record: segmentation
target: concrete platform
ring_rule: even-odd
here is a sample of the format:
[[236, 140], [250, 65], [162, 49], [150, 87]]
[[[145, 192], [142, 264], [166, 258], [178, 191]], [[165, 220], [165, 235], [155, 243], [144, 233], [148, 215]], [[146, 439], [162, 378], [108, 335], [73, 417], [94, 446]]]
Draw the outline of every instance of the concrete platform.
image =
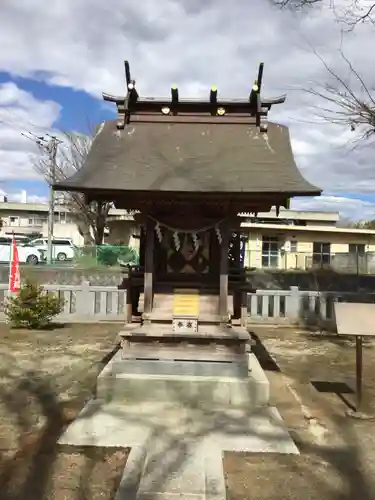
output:
[[255, 452], [298, 453], [298, 450], [289, 435], [280, 414], [275, 407], [265, 407], [250, 411], [225, 409], [212, 411], [188, 408], [176, 405], [156, 403], [130, 405], [106, 404], [101, 401], [94, 399], [87, 403], [75, 421], [71, 423], [59, 440], [60, 444], [83, 446], [126, 447], [149, 446], [159, 437], [171, 440], [170, 445], [178, 446], [177, 441], [188, 439], [208, 450], [229, 450]]
[[129, 404], [151, 402], [160, 402], [204, 408], [238, 407], [250, 410], [260, 406], [266, 406], [269, 401], [269, 382], [255, 356], [251, 354], [244, 356], [242, 363], [219, 363], [180, 361], [179, 362], [162, 360], [152, 362], [144, 360], [123, 360], [119, 351], [99, 375], [97, 383], [97, 398], [107, 403], [118, 403], [125, 402]]
[[115, 500], [169, 500], [177, 496], [182, 500], [195, 498], [199, 500], [225, 500], [226, 496], [222, 464], [222, 451], [233, 451], [299, 454], [298, 450], [289, 435], [277, 410], [271, 407], [260, 408], [252, 412], [241, 410], [202, 410], [157, 403], [138, 405], [126, 405], [103, 404], [99, 401], [94, 400], [89, 403], [61, 437], [58, 443], [79, 446], [131, 446], [131, 450]]

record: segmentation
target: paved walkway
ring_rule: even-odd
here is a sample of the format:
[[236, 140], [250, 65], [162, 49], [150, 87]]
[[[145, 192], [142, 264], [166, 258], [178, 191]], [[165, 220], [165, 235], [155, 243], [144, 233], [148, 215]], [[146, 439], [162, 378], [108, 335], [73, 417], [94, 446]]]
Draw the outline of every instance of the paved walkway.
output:
[[102, 405], [93, 399], [85, 408], [60, 439], [61, 444], [108, 446], [128, 446], [132, 448], [123, 476], [116, 500], [136, 500], [166, 499], [179, 494], [179, 500], [190, 499], [224, 500], [226, 495], [222, 463], [222, 451], [235, 451], [289, 453], [298, 454], [298, 450], [291, 439], [276, 408], [271, 407], [260, 409], [248, 415], [239, 410], [206, 411], [153, 404], [130, 407], [124, 407], [117, 405]]

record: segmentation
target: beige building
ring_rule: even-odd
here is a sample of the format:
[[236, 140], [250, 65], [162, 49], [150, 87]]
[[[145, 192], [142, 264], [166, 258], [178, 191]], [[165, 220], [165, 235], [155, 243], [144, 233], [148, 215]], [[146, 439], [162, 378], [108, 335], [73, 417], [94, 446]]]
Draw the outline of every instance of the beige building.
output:
[[[368, 230], [338, 227], [340, 215], [336, 212], [301, 211], [281, 209], [278, 217], [275, 211], [255, 215], [243, 213], [239, 215], [244, 219], [241, 224], [243, 233], [247, 238], [244, 255], [244, 266], [251, 268], [305, 269], [328, 265], [341, 269], [361, 267], [367, 272], [375, 272], [375, 231]], [[25, 199], [23, 203], [0, 201], [0, 218], [3, 223], [0, 235], [15, 233], [25, 235], [40, 234], [46, 238], [48, 234], [48, 205], [29, 203]], [[132, 216], [124, 210], [111, 209], [108, 219], [106, 239], [106, 243], [121, 244], [137, 247], [140, 241], [135, 237], [139, 232]], [[83, 245], [83, 240], [66, 207], [57, 203], [55, 209], [54, 237], [69, 238], [78, 246]]]
[[[4, 199], [0, 201], [0, 218], [2, 222], [2, 227], [0, 231], [0, 235], [5, 235], [14, 233], [18, 235], [30, 236], [35, 235], [48, 236], [48, 205], [40, 203], [29, 203], [26, 198], [22, 203], [9, 202]], [[111, 243], [122, 243], [128, 245], [137, 244], [137, 240], [133, 239], [133, 230], [134, 226], [133, 217], [128, 215], [125, 210], [115, 209], [111, 209], [108, 218], [108, 228], [106, 231], [106, 242]], [[73, 221], [69, 210], [62, 204], [56, 203], [54, 214], [54, 237], [59, 238], [70, 238], [76, 246], [83, 246], [83, 239], [78, 230], [77, 226]]]
[[369, 265], [375, 269], [375, 230], [369, 230], [338, 227], [339, 214], [335, 212], [281, 210], [278, 218], [274, 211], [267, 213], [259, 213], [256, 218], [250, 214], [241, 214], [244, 220], [241, 225], [244, 233], [248, 238], [245, 248], [244, 265], [251, 268], [307, 269], [314, 267], [330, 266], [342, 270], [357, 266]]

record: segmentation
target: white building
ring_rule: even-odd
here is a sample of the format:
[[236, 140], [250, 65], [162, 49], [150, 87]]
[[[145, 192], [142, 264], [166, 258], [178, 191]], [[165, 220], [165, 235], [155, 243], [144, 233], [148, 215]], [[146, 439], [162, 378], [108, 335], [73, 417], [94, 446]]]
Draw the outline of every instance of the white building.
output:
[[[0, 200], [0, 218], [2, 222], [2, 227], [0, 230], [0, 235], [13, 234], [31, 236], [31, 235], [48, 237], [48, 205], [41, 203], [31, 203], [27, 202], [27, 195], [24, 191], [21, 203], [12, 202], [8, 202], [4, 195]], [[113, 231], [106, 230], [106, 241], [109, 243], [138, 244], [132, 237], [132, 225], [133, 217], [128, 215], [125, 210], [111, 209], [108, 218], [108, 225], [110, 229], [113, 224]], [[73, 220], [70, 212], [63, 204], [59, 204], [57, 199], [54, 214], [54, 227], [53, 232], [55, 238], [71, 238], [76, 246], [83, 246], [83, 238], [80, 234], [76, 225]], [[116, 223], [125, 220], [130, 222], [130, 226], [126, 224], [121, 235], [116, 231], [117, 227]], [[114, 233], [111, 239], [110, 232]]]

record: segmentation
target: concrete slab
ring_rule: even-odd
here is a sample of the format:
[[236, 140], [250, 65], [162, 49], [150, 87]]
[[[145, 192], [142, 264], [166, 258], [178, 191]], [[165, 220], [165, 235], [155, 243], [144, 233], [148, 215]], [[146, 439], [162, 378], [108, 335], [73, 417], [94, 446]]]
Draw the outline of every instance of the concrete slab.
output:
[[147, 452], [145, 447], [139, 446], [134, 446], [130, 451], [118, 490], [116, 493], [114, 500], [135, 500], [136, 498], [146, 459]]
[[207, 411], [162, 404], [136, 405], [124, 407], [123, 405], [103, 404], [99, 401], [92, 399], [60, 438], [59, 443], [80, 446], [86, 445], [107, 446], [144, 446], [162, 437], [177, 447], [179, 441], [189, 439], [197, 446], [201, 445], [206, 450], [230, 450], [254, 452], [298, 453], [298, 449], [290, 437], [277, 408], [265, 407], [252, 412], [236, 411], [226, 409]]
[[298, 454], [298, 450], [291, 438], [276, 408], [264, 407], [252, 412], [225, 408], [220, 410], [205, 410], [161, 403], [137, 405], [124, 405], [104, 404], [97, 400], [92, 400], [84, 409], [59, 440], [60, 444], [103, 446], [130, 446], [132, 450], [115, 500], [169, 500], [178, 495], [180, 499], [211, 500], [225, 500], [225, 488], [222, 464], [222, 452], [232, 450], [258, 453], [262, 452]]
[[223, 459], [221, 453], [211, 452], [206, 452], [205, 457], [204, 467], [205, 473], [205, 500], [226, 500], [226, 487], [224, 475], [223, 464]]
[[145, 500], [153, 498], [170, 498], [178, 493], [182, 493], [187, 496], [194, 495], [194, 497], [205, 499], [205, 458], [203, 454], [197, 450], [196, 446], [192, 445], [188, 440], [180, 440], [176, 441], [172, 438], [167, 439], [164, 435], [152, 443], [152, 447], [149, 451], [137, 495], [137, 500]]
[[147, 439], [150, 428], [149, 421], [136, 418], [136, 414], [129, 412], [127, 420], [121, 407], [113, 405], [104, 406], [97, 400], [91, 400], [88, 403], [73, 422], [69, 425], [67, 429], [60, 438], [59, 443], [62, 444], [82, 446], [101, 446], [110, 447], [127, 446], [131, 447], [143, 444]]

